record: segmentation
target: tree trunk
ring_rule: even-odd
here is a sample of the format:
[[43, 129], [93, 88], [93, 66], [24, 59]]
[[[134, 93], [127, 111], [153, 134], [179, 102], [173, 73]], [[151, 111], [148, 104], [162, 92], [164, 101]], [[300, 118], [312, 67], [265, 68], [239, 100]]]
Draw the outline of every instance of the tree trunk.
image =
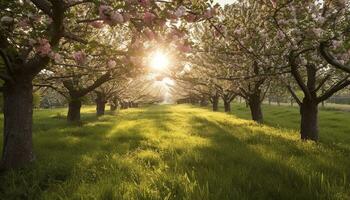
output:
[[104, 94], [100, 93], [98, 93], [97, 96], [96, 101], [95, 99], [96, 105], [96, 114], [97, 116], [101, 116], [105, 114], [105, 108], [106, 100]]
[[113, 99], [110, 105], [110, 111], [115, 111], [117, 109], [118, 105], [118, 101], [115, 99]]
[[263, 121], [263, 115], [261, 107], [261, 103], [260, 99], [258, 95], [252, 95], [249, 100], [248, 102], [251, 113], [252, 119], [253, 120], [259, 123], [262, 123]]
[[101, 116], [105, 114], [105, 108], [106, 102], [102, 100], [98, 100], [100, 101], [96, 101], [96, 114], [97, 116]]
[[202, 99], [201, 97], [200, 104], [201, 107], [206, 107], [208, 105], [208, 101], [204, 96]]
[[127, 103], [125, 102], [121, 102], [121, 109], [127, 109]]
[[74, 99], [71, 99], [69, 103], [69, 106], [67, 118], [68, 122], [79, 122], [81, 118], [80, 116], [81, 104], [82, 104], [80, 99], [78, 98]]
[[218, 96], [214, 96], [213, 98], [212, 107], [213, 111], [215, 111], [215, 112], [219, 110], [218, 107], [219, 101], [219, 97]]
[[14, 84], [5, 83], [4, 92], [4, 131], [3, 144], [2, 159], [0, 164], [0, 169], [9, 169], [21, 167], [31, 162], [35, 159], [32, 146], [32, 126], [33, 104], [33, 87], [30, 79], [26, 81], [18, 82]]
[[318, 141], [319, 138], [318, 133], [318, 105], [316, 102], [308, 100], [304, 98], [302, 103], [300, 107], [301, 121], [300, 132], [302, 141], [303, 140], [309, 140]]
[[225, 112], [231, 112], [231, 105], [229, 101], [224, 100], [224, 106]]

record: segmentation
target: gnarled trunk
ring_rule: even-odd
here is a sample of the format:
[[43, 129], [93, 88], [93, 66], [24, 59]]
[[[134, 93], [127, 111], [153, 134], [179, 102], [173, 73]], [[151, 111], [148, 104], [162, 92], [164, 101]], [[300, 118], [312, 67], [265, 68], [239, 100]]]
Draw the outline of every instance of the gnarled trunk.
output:
[[5, 84], [4, 93], [4, 132], [3, 145], [2, 158], [0, 168], [3, 169], [8, 169], [21, 167], [35, 159], [32, 146], [32, 127], [33, 105], [33, 95], [32, 97], [33, 88], [31, 80], [20, 80], [23, 82], [16, 82], [15, 84], [7, 83]]
[[219, 97], [218, 96], [214, 96], [212, 99], [212, 110], [214, 111], [218, 111], [219, 110], [218, 107], [219, 101]]
[[263, 121], [263, 113], [262, 113], [260, 97], [259, 95], [253, 94], [255, 95], [251, 95], [248, 102], [251, 113], [252, 119], [253, 120], [259, 123], [262, 123]]
[[69, 105], [67, 119], [68, 122], [79, 122], [81, 118], [80, 115], [81, 106], [82, 104], [80, 99], [78, 98], [74, 98], [69, 101]]
[[319, 137], [318, 132], [318, 105], [316, 102], [308, 100], [304, 97], [302, 104], [300, 105], [301, 123], [300, 129], [301, 137], [302, 140], [309, 140], [318, 141]]
[[224, 106], [225, 112], [231, 112], [231, 106], [230, 101], [224, 100]]

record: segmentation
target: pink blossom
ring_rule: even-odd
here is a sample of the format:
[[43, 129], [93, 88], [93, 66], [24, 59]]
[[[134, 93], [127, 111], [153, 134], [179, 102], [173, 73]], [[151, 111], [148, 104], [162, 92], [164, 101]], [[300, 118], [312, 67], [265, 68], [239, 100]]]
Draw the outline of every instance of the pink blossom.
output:
[[78, 65], [81, 65], [85, 64], [86, 60], [86, 55], [85, 53], [81, 51], [78, 51], [73, 53], [73, 57], [75, 61]]
[[334, 40], [332, 42], [332, 46], [335, 48], [340, 48], [342, 45], [343, 44], [342, 41]]
[[112, 60], [110, 60], [107, 62], [107, 66], [110, 68], [114, 68], [116, 65], [116, 61]]
[[49, 55], [49, 57], [55, 61], [57, 63], [61, 62], [62, 60], [61, 55], [59, 53], [51, 52]]
[[184, 15], [185, 15], [186, 11], [186, 8], [184, 6], [180, 6], [175, 12], [174, 15], [175, 13], [176, 17], [180, 18], [181, 17]]
[[278, 39], [284, 39], [285, 37], [284, 33], [280, 30], [278, 30], [277, 35]]
[[90, 23], [91, 26], [95, 28], [99, 29], [103, 27], [103, 22], [99, 21], [94, 21]]
[[145, 12], [143, 18], [144, 23], [149, 24], [153, 23], [152, 22], [156, 17], [153, 13], [149, 12]]
[[139, 59], [136, 57], [131, 57], [129, 58], [131, 63], [135, 65], [138, 65], [139, 63]]
[[169, 35], [171, 38], [175, 38], [174, 37], [178, 38], [182, 38], [186, 35], [185, 34], [184, 32], [177, 29], [172, 29], [172, 30]]
[[190, 46], [186, 44], [178, 44], [177, 47], [177, 49], [181, 51], [181, 52], [188, 53], [191, 51], [191, 46]]
[[151, 40], [155, 39], [155, 35], [153, 31], [147, 28], [147, 29], [144, 30], [144, 33], [149, 40]]
[[215, 15], [217, 14], [217, 7], [216, 7], [209, 9], [205, 11], [202, 17], [205, 19], [207, 19], [211, 18]]
[[164, 19], [159, 19], [161, 20], [157, 20], [157, 23], [159, 27], [164, 27], [166, 23], [166, 20]]
[[203, 18], [208, 19], [214, 16], [213, 15], [213, 14], [211, 10], [206, 10], [203, 15]]
[[111, 14], [110, 21], [107, 20], [106, 23], [108, 23], [110, 25], [114, 25], [123, 23], [124, 21], [123, 15], [116, 11], [117, 12], [114, 12]]
[[187, 22], [195, 22], [197, 17], [196, 15], [190, 13], [186, 15], [185, 18]]
[[167, 17], [172, 20], [176, 20], [177, 18], [177, 17], [173, 11], [167, 11]]
[[243, 31], [241, 30], [243, 29], [239, 28], [235, 30], [234, 33], [238, 35], [241, 35]]
[[38, 55], [45, 57], [43, 56], [48, 56], [51, 51], [51, 46], [48, 40], [44, 38], [39, 38], [37, 41], [35, 49], [36, 49], [36, 51], [40, 54]]
[[129, 21], [131, 18], [130, 14], [128, 13], [123, 13], [123, 17], [125, 22]]
[[114, 25], [123, 23], [124, 21], [123, 15], [121, 14], [117, 11], [113, 11], [112, 7], [105, 5], [101, 5], [99, 8], [99, 15], [102, 20], [107, 24], [114, 26]]
[[28, 19], [23, 19], [19, 21], [18, 24], [19, 27], [24, 29], [28, 29], [30, 25], [30, 23]]
[[141, 6], [145, 7], [149, 7], [150, 5], [150, 0], [139, 0], [139, 2], [141, 5]]
[[105, 20], [109, 20], [112, 10], [112, 7], [105, 5], [100, 5], [99, 10], [99, 15], [101, 19]]

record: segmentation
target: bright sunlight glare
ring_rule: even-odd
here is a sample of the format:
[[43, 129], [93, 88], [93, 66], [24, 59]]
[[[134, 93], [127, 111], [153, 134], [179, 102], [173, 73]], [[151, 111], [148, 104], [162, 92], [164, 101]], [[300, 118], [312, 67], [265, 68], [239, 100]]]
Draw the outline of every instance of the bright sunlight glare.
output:
[[159, 70], [163, 70], [167, 68], [169, 64], [169, 60], [166, 54], [163, 53], [159, 51], [158, 51], [151, 55], [150, 64], [150, 66], [154, 69]]

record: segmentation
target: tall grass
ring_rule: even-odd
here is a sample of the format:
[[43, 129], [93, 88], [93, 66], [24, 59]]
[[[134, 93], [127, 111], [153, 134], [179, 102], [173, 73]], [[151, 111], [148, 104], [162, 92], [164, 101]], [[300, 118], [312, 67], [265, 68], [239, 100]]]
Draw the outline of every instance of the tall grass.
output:
[[[0, 199], [196, 199], [200, 200], [213, 199], [350, 199], [350, 167], [348, 135], [345, 133], [347, 125], [329, 127], [338, 137], [322, 137], [329, 133], [323, 131], [321, 137], [323, 141], [317, 144], [310, 142], [300, 142], [293, 120], [297, 119], [296, 110], [285, 107], [279, 116], [267, 114], [274, 112], [273, 108], [266, 108], [266, 120], [269, 125], [261, 125], [223, 113], [215, 113], [207, 110], [186, 105], [163, 106], [124, 110], [114, 115], [107, 115], [98, 119], [94, 117], [93, 108], [84, 108], [82, 126], [66, 124], [64, 117], [65, 109], [35, 111], [34, 142], [37, 161], [25, 169], [7, 172], [0, 176]], [[244, 106], [234, 105], [234, 112], [241, 117], [248, 117]], [[336, 123], [342, 120], [343, 114], [337, 114], [333, 111], [326, 111], [320, 115], [337, 117]], [[324, 117], [324, 123], [331, 120]], [[337, 144], [344, 138], [342, 145]], [[276, 126], [287, 127], [282, 129]]]

